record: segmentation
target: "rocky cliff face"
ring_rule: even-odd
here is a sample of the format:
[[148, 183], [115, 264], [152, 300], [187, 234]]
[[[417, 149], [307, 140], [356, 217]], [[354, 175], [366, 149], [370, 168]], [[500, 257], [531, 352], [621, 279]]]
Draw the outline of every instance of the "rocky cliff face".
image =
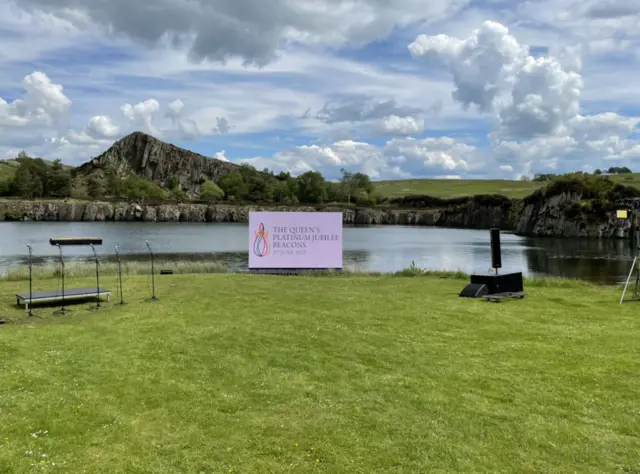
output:
[[[515, 233], [519, 235], [534, 236], [609, 238], [628, 238], [632, 229], [632, 219], [618, 219], [614, 210], [596, 212], [587, 206], [580, 193], [562, 193], [534, 203], [524, 203], [515, 228]], [[640, 201], [634, 200], [617, 202], [614, 207], [630, 209], [640, 207]]]
[[149, 135], [139, 132], [135, 132], [114, 143], [110, 148], [97, 157], [79, 167], [78, 173], [86, 175], [97, 169], [102, 169], [108, 166], [112, 166], [122, 175], [133, 173], [152, 180], [168, 187], [171, 178], [176, 178], [189, 195], [197, 195], [200, 186], [206, 179], [217, 183], [222, 176], [238, 168], [238, 165], [204, 156], [161, 141]]
[[[319, 210], [313, 207], [277, 208], [273, 207], [189, 204], [144, 205], [125, 203], [44, 201], [19, 201], [8, 200], [0, 202], [0, 221], [17, 221], [21, 220], [44, 221], [83, 221], [88, 222], [107, 221], [182, 222], [247, 222], [249, 211], [269, 210], [315, 212]], [[510, 209], [507, 213], [501, 206], [482, 208], [472, 200], [462, 205], [439, 210], [354, 209], [324, 208], [323, 211], [343, 212], [343, 223], [348, 224], [375, 225], [411, 225], [487, 229], [491, 227], [499, 227], [505, 230], [512, 230], [515, 221]]]
[[[490, 205], [473, 198], [439, 209], [354, 209], [328, 208], [320, 209], [325, 211], [342, 212], [344, 224], [373, 225], [407, 225], [478, 229], [487, 229], [495, 227], [524, 236], [611, 238], [629, 238], [634, 226], [640, 223], [633, 215], [640, 215], [640, 200], [636, 199], [620, 201], [615, 207], [634, 210], [628, 219], [617, 219], [615, 210], [595, 213], [584, 207], [584, 202], [579, 194], [568, 193], [558, 195], [537, 203], [527, 203], [516, 200], [495, 205]], [[247, 222], [249, 211], [291, 211], [316, 212], [321, 210], [310, 206], [288, 207], [186, 204], [141, 205], [128, 203], [96, 202], [30, 201], [0, 200], [0, 221], [82, 221], [89, 222], [112, 221], [171, 222]]]

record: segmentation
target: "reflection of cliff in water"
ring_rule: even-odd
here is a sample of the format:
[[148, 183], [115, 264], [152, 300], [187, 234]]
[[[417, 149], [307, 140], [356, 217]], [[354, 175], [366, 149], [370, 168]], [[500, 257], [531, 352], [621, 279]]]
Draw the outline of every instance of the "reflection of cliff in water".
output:
[[596, 240], [564, 239], [540, 239], [528, 238], [523, 241], [525, 256], [530, 273], [534, 275], [546, 275], [569, 278], [578, 278], [600, 283], [618, 283], [624, 280], [629, 272], [631, 263], [635, 255], [636, 249], [628, 240], [612, 240], [602, 239]]

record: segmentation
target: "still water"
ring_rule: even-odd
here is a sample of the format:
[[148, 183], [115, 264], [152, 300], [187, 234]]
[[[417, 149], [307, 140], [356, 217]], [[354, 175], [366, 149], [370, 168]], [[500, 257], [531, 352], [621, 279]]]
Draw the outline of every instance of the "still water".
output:
[[[158, 259], [216, 259], [224, 262], [233, 270], [244, 270], [247, 266], [248, 225], [243, 224], [157, 223], [130, 223], [120, 222], [98, 223], [36, 222], [1, 222], [0, 227], [0, 274], [6, 272], [8, 268], [27, 264], [27, 243], [33, 247], [34, 264], [57, 262], [57, 249], [48, 243], [50, 237], [102, 237], [103, 245], [96, 248], [100, 259], [111, 259], [114, 255], [114, 245], [118, 246], [120, 253], [130, 259], [146, 258], [145, 240], [149, 241]], [[343, 228], [344, 269], [391, 272], [407, 268], [413, 261], [418, 266], [426, 269], [487, 273], [491, 265], [489, 231], [403, 226], [360, 226]], [[532, 239], [503, 233], [501, 237], [503, 266], [502, 271], [521, 271], [528, 276], [549, 275], [584, 279], [599, 282], [619, 282], [625, 279], [635, 252], [628, 240], [598, 240]], [[64, 247], [65, 258], [69, 260], [87, 259], [92, 255], [89, 247]]]

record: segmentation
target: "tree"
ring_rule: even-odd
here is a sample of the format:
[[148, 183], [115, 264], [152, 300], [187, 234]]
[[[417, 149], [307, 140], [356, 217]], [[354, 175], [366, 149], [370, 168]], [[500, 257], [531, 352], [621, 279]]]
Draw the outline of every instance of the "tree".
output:
[[351, 176], [355, 184], [356, 189], [365, 191], [367, 194], [371, 194], [374, 190], [374, 186], [370, 179], [368, 175], [358, 172]]
[[108, 165], [105, 169], [105, 178], [106, 192], [107, 194], [116, 198], [121, 198], [124, 188], [124, 184], [122, 179], [118, 175], [117, 169], [112, 165]]
[[34, 177], [29, 168], [30, 168], [27, 162], [20, 162], [13, 179], [12, 188], [15, 195], [26, 198], [33, 198], [36, 184]]
[[340, 181], [342, 191], [346, 197], [348, 203], [350, 203], [352, 197], [356, 192], [357, 188], [357, 184], [352, 173], [343, 168], [340, 169], [342, 175]]
[[298, 193], [298, 200], [303, 203], [320, 204], [327, 201], [327, 192], [325, 180], [321, 173], [314, 171], [309, 171], [298, 177], [299, 192]]
[[261, 202], [265, 203], [272, 202], [274, 198], [274, 179], [267, 175], [257, 174], [250, 178], [248, 185], [249, 189], [248, 200], [252, 202]]
[[169, 197], [169, 193], [156, 183], [148, 179], [134, 175], [130, 175], [126, 179], [122, 181], [122, 196], [131, 199], [165, 199]]
[[299, 203], [298, 197], [299, 191], [299, 184], [296, 178], [289, 177], [283, 180], [282, 181], [279, 177], [272, 187], [274, 188], [273, 195], [274, 200], [279, 203], [289, 205], [294, 205]]
[[223, 190], [217, 185], [211, 181], [207, 180], [202, 184], [200, 192], [200, 199], [206, 201], [215, 201], [219, 200], [223, 198], [225, 194]]
[[171, 189], [170, 193], [170, 197], [175, 200], [179, 202], [181, 202], [185, 201], [187, 197], [185, 192], [180, 185], [178, 185]]
[[602, 174], [602, 170], [598, 169], [597, 168], [594, 172], [595, 175], [600, 175]]
[[71, 194], [71, 176], [69, 171], [64, 168], [60, 160], [56, 159], [51, 168], [47, 185], [46, 194], [47, 194], [53, 197], [69, 197]]
[[229, 173], [222, 177], [219, 182], [219, 186], [223, 191], [228, 200], [244, 200], [248, 197], [249, 191], [249, 187], [241, 171], [235, 171], [230, 173]]
[[105, 184], [103, 180], [95, 176], [91, 176], [87, 181], [87, 195], [92, 199], [97, 199], [102, 198], [105, 194]]

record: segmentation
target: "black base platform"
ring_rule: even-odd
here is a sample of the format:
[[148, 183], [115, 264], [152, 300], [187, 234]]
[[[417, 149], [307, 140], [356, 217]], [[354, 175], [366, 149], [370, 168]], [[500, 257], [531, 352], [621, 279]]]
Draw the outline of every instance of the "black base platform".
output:
[[501, 293], [519, 293], [523, 291], [523, 279], [522, 272], [517, 272], [513, 273], [509, 273], [493, 275], [471, 275], [470, 283], [486, 285], [489, 295]]
[[[64, 298], [61, 291], [53, 291], [33, 292], [30, 299], [29, 293], [16, 294], [16, 304], [20, 306], [21, 302], [25, 305], [25, 310], [28, 310], [29, 304], [62, 301], [85, 299], [98, 296], [98, 290], [95, 286], [90, 288], [79, 288], [65, 289]], [[105, 288], [99, 288], [99, 295], [105, 297], [107, 301], [110, 301], [111, 291]]]

